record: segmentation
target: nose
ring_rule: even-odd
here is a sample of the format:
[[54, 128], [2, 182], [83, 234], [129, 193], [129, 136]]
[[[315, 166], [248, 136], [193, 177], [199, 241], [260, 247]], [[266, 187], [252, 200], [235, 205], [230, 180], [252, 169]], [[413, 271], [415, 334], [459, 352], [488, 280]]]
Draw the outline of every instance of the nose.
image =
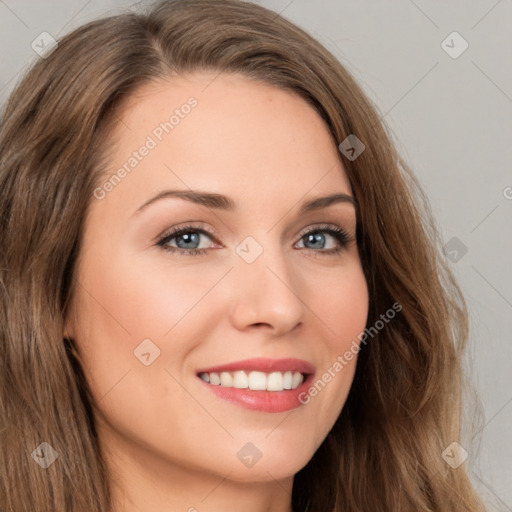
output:
[[255, 261], [249, 263], [242, 258], [237, 259], [229, 281], [232, 287], [230, 295], [232, 299], [229, 317], [232, 323], [239, 331], [246, 331], [252, 329], [265, 329], [271, 331], [274, 336], [282, 335], [294, 329], [303, 322], [307, 299], [296, 275], [290, 261], [286, 261], [286, 255], [277, 250], [273, 251], [265, 249]]

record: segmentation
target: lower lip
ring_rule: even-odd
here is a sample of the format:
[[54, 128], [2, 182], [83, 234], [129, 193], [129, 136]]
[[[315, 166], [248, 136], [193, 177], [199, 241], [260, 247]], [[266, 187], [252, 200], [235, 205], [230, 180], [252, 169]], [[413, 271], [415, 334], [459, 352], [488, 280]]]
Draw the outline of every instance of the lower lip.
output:
[[241, 389], [210, 384], [198, 377], [200, 381], [219, 397], [236, 404], [247, 409], [273, 413], [282, 412], [294, 409], [304, 405], [299, 399], [302, 393], [306, 393], [313, 375], [307, 375], [302, 384], [296, 388], [291, 390], [275, 391], [259, 391], [246, 388]]

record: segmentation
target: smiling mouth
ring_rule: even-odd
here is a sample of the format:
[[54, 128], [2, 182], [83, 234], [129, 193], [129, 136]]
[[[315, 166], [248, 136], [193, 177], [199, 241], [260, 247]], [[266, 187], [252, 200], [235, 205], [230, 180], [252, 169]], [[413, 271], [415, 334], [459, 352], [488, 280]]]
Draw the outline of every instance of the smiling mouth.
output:
[[205, 372], [198, 373], [199, 377], [208, 384], [227, 388], [248, 389], [256, 391], [283, 391], [296, 389], [308, 378], [309, 374], [296, 371], [288, 371], [282, 372], [278, 371], [268, 372], [239, 370], [239, 371]]

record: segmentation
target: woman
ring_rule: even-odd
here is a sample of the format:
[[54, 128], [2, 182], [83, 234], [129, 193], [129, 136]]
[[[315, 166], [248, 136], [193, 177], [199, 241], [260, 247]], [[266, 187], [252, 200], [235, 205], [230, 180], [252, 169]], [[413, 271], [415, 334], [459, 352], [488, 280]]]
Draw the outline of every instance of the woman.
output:
[[418, 185], [393, 146], [374, 109], [352, 77], [324, 47], [282, 17], [255, 4], [233, 0], [172, 0], [159, 3], [145, 14], [124, 14], [88, 23], [67, 36], [27, 74], [7, 102], [0, 133], [2, 246], [1, 389], [1, 509], [52, 511], [219, 510], [274, 511], [483, 511], [464, 469], [464, 451], [459, 441], [462, 375], [460, 362], [468, 330], [464, 299], [438, 251], [438, 237]]

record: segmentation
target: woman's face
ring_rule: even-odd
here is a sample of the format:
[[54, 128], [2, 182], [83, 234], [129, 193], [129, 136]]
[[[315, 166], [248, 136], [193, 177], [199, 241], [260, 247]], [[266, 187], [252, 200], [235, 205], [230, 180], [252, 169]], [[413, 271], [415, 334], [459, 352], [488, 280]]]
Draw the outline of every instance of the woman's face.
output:
[[[248, 482], [287, 478], [303, 468], [325, 438], [344, 405], [354, 374], [356, 359], [339, 358], [358, 343], [367, 318], [368, 294], [355, 240], [356, 217], [350, 185], [341, 163], [337, 148], [321, 118], [304, 100], [282, 90], [232, 74], [218, 76], [206, 73], [148, 85], [126, 103], [115, 132], [117, 144], [111, 148], [109, 172], [92, 196], [80, 255], [74, 301], [65, 334], [74, 338], [82, 359], [83, 368], [94, 398], [100, 439], [119, 467], [158, 468], [157, 476], [183, 470]], [[339, 200], [310, 202], [337, 193]], [[318, 380], [316, 393], [307, 393]]]

